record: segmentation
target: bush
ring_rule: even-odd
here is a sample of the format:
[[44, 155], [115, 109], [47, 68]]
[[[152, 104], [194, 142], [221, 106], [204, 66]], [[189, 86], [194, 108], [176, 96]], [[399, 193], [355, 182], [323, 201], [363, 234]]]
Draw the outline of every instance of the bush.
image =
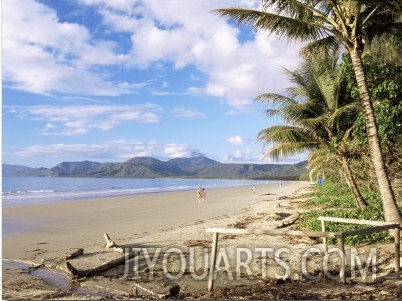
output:
[[[384, 218], [380, 200], [378, 193], [372, 193], [364, 192], [362, 194], [369, 204], [367, 208], [360, 208], [356, 207], [353, 195], [348, 187], [345, 183], [326, 182], [324, 185], [317, 185], [309, 196], [309, 200], [304, 203], [303, 207], [315, 209], [301, 214], [300, 219], [300, 230], [321, 231], [321, 222], [316, 218], [323, 216], [367, 220], [374, 220], [383, 221]], [[388, 241], [390, 238], [387, 231], [383, 231], [371, 234], [348, 237], [344, 240], [346, 244], [353, 244], [376, 243]], [[342, 223], [326, 222], [326, 230], [330, 232], [344, 232], [349, 230], [353, 230], [365, 228], [370, 226], [362, 225], [348, 224]], [[330, 239], [329, 243], [335, 243], [334, 239]]]

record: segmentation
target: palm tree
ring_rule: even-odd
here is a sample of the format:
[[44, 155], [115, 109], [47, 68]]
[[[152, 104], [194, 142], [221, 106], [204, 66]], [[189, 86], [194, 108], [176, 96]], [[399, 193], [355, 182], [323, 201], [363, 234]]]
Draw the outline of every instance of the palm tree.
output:
[[306, 46], [301, 49], [301, 55], [311, 57], [326, 53], [332, 48], [342, 45], [351, 56], [360, 96], [360, 101], [363, 111], [373, 164], [376, 175], [378, 187], [382, 200], [385, 220], [402, 224], [402, 215], [397, 205], [384, 162], [373, 106], [368, 90], [367, 82], [362, 61], [362, 54], [365, 44], [370, 42], [375, 37], [387, 33], [394, 32], [401, 27], [401, 23], [396, 20], [393, 15], [400, 15], [402, 4], [401, 0], [385, 0], [381, 1], [365, 0], [262, 0], [262, 10], [256, 10], [236, 8], [217, 9], [213, 11], [222, 16], [228, 16], [241, 23], [249, 24], [259, 30], [268, 31], [286, 40], [309, 42]]
[[268, 115], [280, 115], [289, 125], [272, 126], [264, 129], [259, 133], [258, 138], [266, 144], [273, 143], [273, 146], [269, 148], [265, 154], [276, 159], [280, 156], [288, 156], [308, 150], [332, 155], [343, 167], [344, 173], [358, 206], [363, 208], [368, 204], [363, 198], [358, 188], [348, 159], [352, 156], [352, 149], [348, 147], [350, 142], [350, 134], [359, 111], [354, 101], [347, 96], [347, 85], [342, 70], [337, 63], [338, 56], [334, 53], [331, 57], [327, 57], [324, 61], [307, 59], [301, 68], [293, 72], [285, 69], [291, 80], [296, 83], [296, 87], [288, 88], [289, 96], [270, 93], [259, 95], [256, 100], [272, 102], [277, 109], [271, 109], [267, 111]]

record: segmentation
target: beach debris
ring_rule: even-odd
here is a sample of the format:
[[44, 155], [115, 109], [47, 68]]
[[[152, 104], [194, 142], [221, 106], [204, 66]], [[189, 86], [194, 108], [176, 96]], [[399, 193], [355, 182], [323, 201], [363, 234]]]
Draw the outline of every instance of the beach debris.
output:
[[104, 237], [106, 241], [106, 245], [105, 248], [108, 249], [112, 249], [117, 252], [122, 253], [124, 253], [124, 249], [116, 244], [113, 240], [111, 240], [109, 235], [106, 233], [104, 233]]
[[45, 267], [45, 259], [42, 259], [42, 260], [41, 264], [36, 265], [28, 267], [28, 274], [32, 273], [30, 272], [33, 271], [41, 267]]
[[284, 200], [291, 199], [291, 197], [286, 195], [280, 195], [275, 199], [278, 200]]
[[84, 250], [83, 248], [79, 248], [79, 249], [73, 252], [69, 255], [65, 257], [65, 260], [69, 260], [75, 258], [84, 254]]
[[120, 257], [103, 263], [95, 267], [83, 270], [75, 268], [69, 261], [66, 262], [66, 266], [69, 273], [70, 274], [75, 277], [88, 277], [96, 275], [101, 273], [112, 268], [120, 265], [125, 263], [127, 261], [136, 256], [138, 252], [132, 252], [124, 255]]
[[297, 221], [300, 215], [298, 212], [296, 212], [281, 221], [277, 226], [276, 224], [276, 228], [282, 228], [290, 225]]
[[208, 240], [199, 240], [201, 239], [195, 240], [191, 239], [184, 242], [183, 244], [188, 247], [202, 247], [206, 248], [210, 247], [210, 241]]
[[[109, 261], [103, 263], [95, 267], [86, 269], [84, 270], [78, 269], [73, 266], [71, 262], [67, 261], [66, 265], [68, 273], [72, 275], [76, 278], [93, 276], [101, 273], [112, 268], [120, 265], [131, 259], [136, 256], [139, 252], [138, 251], [134, 252], [124, 252], [124, 248], [117, 245], [110, 237], [107, 233], [104, 233], [104, 237], [106, 241], [106, 249], [112, 249], [119, 253], [124, 253], [124, 255]], [[82, 251], [83, 254], [83, 248]]]
[[145, 291], [147, 293], [157, 297], [160, 299], [164, 299], [168, 298], [173, 297], [179, 294], [181, 289], [179, 285], [175, 285], [169, 288], [169, 290], [167, 294], [157, 293], [150, 290], [136, 283], [133, 284], [134, 288], [134, 294], [137, 295], [138, 293], [138, 289]]

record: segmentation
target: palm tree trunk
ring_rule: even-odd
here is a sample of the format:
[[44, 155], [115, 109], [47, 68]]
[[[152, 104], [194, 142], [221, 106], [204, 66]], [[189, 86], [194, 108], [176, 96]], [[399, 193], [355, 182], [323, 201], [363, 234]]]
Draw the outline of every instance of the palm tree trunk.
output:
[[356, 183], [355, 178], [353, 174], [349, 164], [346, 158], [342, 158], [342, 162], [345, 173], [345, 176], [349, 184], [349, 186], [354, 196], [356, 203], [357, 207], [366, 207], [369, 205], [368, 204], [361, 194]]
[[372, 104], [368, 91], [368, 87], [360, 52], [356, 47], [350, 53], [357, 81], [360, 97], [360, 99], [363, 110], [368, 138], [374, 169], [376, 175], [378, 187], [381, 196], [383, 209], [384, 213], [385, 221], [400, 223], [402, 226], [402, 216], [396, 202], [395, 198], [386, 169], [383, 157], [376, 121]]

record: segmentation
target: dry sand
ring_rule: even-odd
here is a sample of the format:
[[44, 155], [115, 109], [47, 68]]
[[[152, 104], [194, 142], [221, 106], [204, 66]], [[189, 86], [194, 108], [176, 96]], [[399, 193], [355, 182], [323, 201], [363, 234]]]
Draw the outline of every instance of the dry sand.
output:
[[[256, 248], [291, 249], [290, 254], [283, 253], [283, 260], [289, 260], [292, 271], [292, 281], [299, 280], [300, 253], [308, 246], [316, 246], [317, 242], [307, 238], [293, 239], [252, 235], [220, 235], [219, 245], [230, 259], [230, 267], [234, 266], [233, 257], [239, 247], [252, 250], [252, 280], [243, 268], [241, 275], [233, 270], [233, 281], [228, 272], [220, 271], [215, 284], [215, 293], [207, 294], [208, 276], [196, 281], [194, 276], [202, 275], [207, 269], [203, 262], [210, 254], [212, 234], [205, 231], [209, 227], [251, 228], [264, 229], [274, 228], [286, 218], [301, 210], [297, 204], [299, 195], [307, 189], [307, 182], [283, 182], [283, 184], [273, 184], [259, 185], [254, 195], [250, 186], [230, 188], [208, 189], [205, 203], [198, 204], [196, 191], [186, 191], [138, 195], [127, 197], [3, 207], [3, 262], [3, 299], [98, 299], [102, 298], [125, 299], [135, 299], [134, 283], [154, 292], [167, 293], [170, 287], [178, 284], [181, 289], [180, 298], [188, 299], [201, 298], [220, 299], [238, 295], [243, 298], [275, 299], [292, 299], [298, 297], [292, 294], [304, 282], [284, 283], [289, 286], [285, 292], [282, 283], [268, 282], [262, 276], [261, 253], [255, 252]], [[141, 252], [150, 252], [148, 262], [143, 253], [136, 265], [140, 273], [134, 272], [134, 262], [108, 270], [100, 275], [74, 281], [67, 277], [65, 256], [80, 248], [84, 249], [84, 255], [70, 261], [78, 269], [90, 268], [119, 257], [119, 253], [106, 250], [103, 233], [108, 233], [117, 244], [123, 247], [143, 248]], [[333, 299], [349, 295], [356, 299], [361, 295], [364, 299], [379, 291], [372, 287], [366, 286], [357, 290], [345, 287], [333, 292], [334, 281], [320, 284], [321, 294], [296, 292], [305, 298], [316, 299], [325, 295]], [[268, 276], [286, 272], [273, 256], [268, 264]], [[16, 261], [39, 265], [45, 259], [45, 269], [41, 268], [28, 274], [28, 265], [19, 265]], [[176, 250], [177, 255], [168, 257], [169, 272], [165, 272], [162, 257], [169, 250]], [[184, 274], [180, 274], [181, 258], [179, 252], [183, 252], [186, 264]], [[195, 252], [194, 272], [189, 264], [190, 249]], [[305, 286], [306, 292], [317, 291], [317, 285], [310, 281], [310, 286]], [[140, 288], [137, 292], [141, 298], [147, 297], [156, 298]], [[314, 273], [321, 264], [308, 263]], [[149, 268], [152, 258], [156, 261], [153, 270]], [[239, 285], [247, 290], [234, 291]], [[158, 248], [162, 248], [158, 257], [154, 257]], [[268, 288], [267, 294], [257, 294]], [[395, 296], [388, 293], [383, 298]], [[334, 260], [331, 264], [336, 266], [338, 262]], [[168, 276], [180, 275], [176, 279]], [[400, 287], [401, 281], [395, 284]]]

